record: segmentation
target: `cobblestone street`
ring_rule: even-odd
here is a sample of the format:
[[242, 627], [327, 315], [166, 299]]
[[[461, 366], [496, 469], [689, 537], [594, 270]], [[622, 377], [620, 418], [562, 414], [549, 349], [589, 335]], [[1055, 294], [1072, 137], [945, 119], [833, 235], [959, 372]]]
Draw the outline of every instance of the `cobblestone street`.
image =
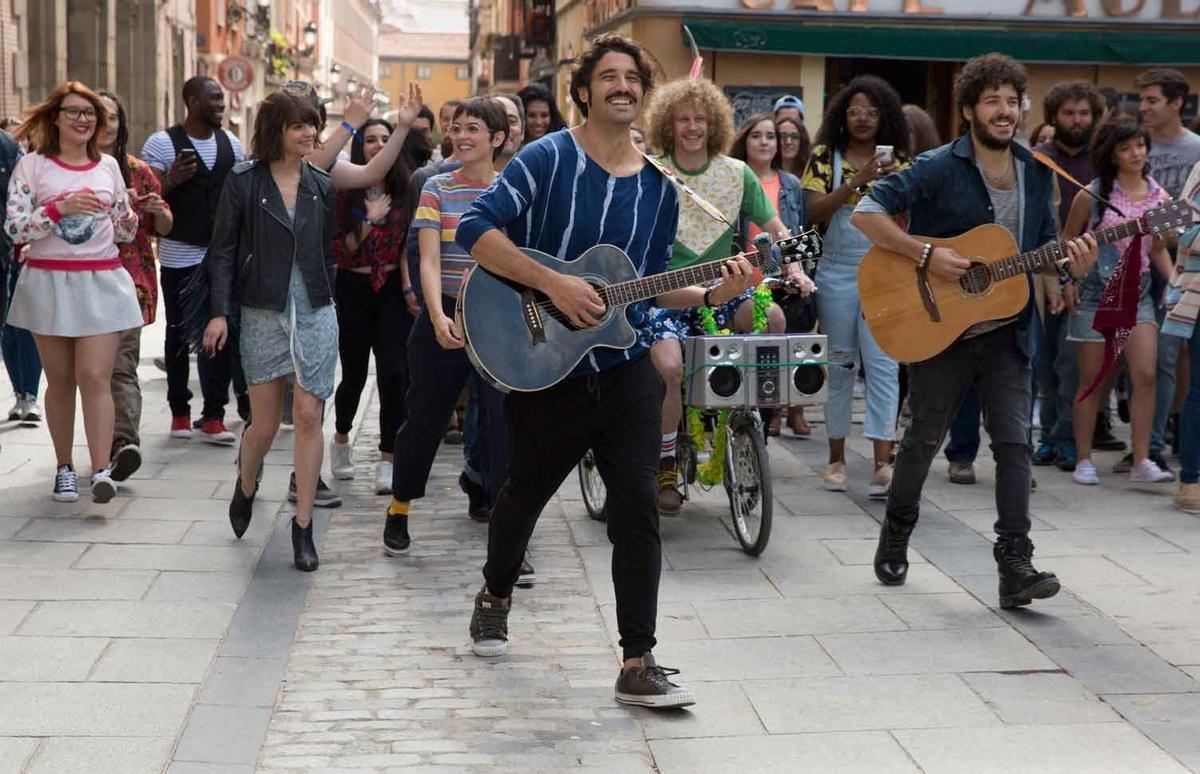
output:
[[[531, 552], [539, 583], [515, 594], [510, 655], [492, 663], [469, 654], [467, 625], [484, 555], [486, 528], [470, 521], [456, 483], [461, 446], [441, 450], [428, 496], [414, 507], [411, 552], [391, 559], [380, 551], [384, 499], [371, 494], [376, 436], [373, 399], [360, 410], [356, 481], [337, 483], [347, 503], [319, 519], [321, 570], [309, 577], [294, 572], [280, 502], [290, 466], [289, 433], [272, 453], [252, 529], [239, 544], [230, 535], [224, 510], [234, 475], [231, 449], [168, 442], [162, 376], [150, 363], [158, 328], [145, 334], [146, 464], [121, 498], [106, 506], [53, 505], [47, 495], [52, 460], [44, 428], [6, 428], [0, 435], [4, 510], [0, 562], [0, 770], [18, 772], [169, 772], [173, 774], [245, 774], [249, 772], [560, 771], [583, 767], [616, 772], [873, 771], [1159, 772], [1200, 770], [1200, 559], [1200, 521], [1170, 508], [1171, 486], [1135, 488], [1110, 474], [1099, 488], [1079, 488], [1063, 473], [1040, 468], [1033, 506], [1038, 563], [1061, 576], [1065, 592], [1024, 612], [998, 612], [989, 536], [994, 515], [991, 467], [981, 458], [977, 486], [950, 486], [941, 460], [931, 476], [907, 586], [884, 589], [870, 571], [881, 506], [866, 500], [867, 447], [853, 443], [849, 494], [826, 493], [814, 471], [824, 463], [823, 439], [771, 441], [776, 501], [774, 534], [763, 557], [744, 556], [727, 528], [728, 506], [716, 491], [699, 495], [665, 523], [658, 654], [699, 697], [691, 710], [661, 715], [621, 707], [612, 700], [618, 652], [605, 525], [588, 519], [572, 476], [539, 521]], [[1120, 455], [1102, 454], [1102, 472]]]

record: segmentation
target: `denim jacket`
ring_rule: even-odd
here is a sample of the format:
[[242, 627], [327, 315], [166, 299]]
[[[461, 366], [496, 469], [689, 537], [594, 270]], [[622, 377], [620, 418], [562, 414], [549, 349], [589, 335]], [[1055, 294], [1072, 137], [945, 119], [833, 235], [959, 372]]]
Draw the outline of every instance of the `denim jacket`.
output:
[[[794, 235], [799, 233], [807, 224], [807, 217], [804, 193], [801, 187], [800, 179], [796, 176], [783, 170], [776, 170], [780, 176], [780, 187], [778, 207], [778, 214], [783, 225]], [[739, 247], [746, 250], [745, 239], [750, 223], [749, 218], [743, 216], [739, 221]]]
[[[973, 142], [967, 134], [952, 142], [923, 154], [907, 169], [878, 181], [855, 209], [865, 212], [882, 212], [892, 215], [910, 213], [909, 232], [935, 238], [944, 238], [957, 236], [979, 225], [994, 222], [993, 207], [981, 174], [977, 167]], [[1052, 193], [1053, 173], [1035, 160], [1029, 150], [1015, 142], [1010, 146], [1016, 163], [1021, 209], [1019, 246], [1022, 251], [1029, 251], [1057, 239]], [[1020, 315], [1017, 341], [1024, 354], [1031, 355], [1033, 343], [1030, 330], [1033, 293], [1032, 278], [1027, 276], [1031, 301]]]

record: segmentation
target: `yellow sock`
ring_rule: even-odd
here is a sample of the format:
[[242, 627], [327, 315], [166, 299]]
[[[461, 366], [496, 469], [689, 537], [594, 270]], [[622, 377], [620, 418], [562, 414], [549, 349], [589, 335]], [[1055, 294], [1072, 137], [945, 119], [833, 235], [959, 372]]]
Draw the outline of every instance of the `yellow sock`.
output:
[[387, 510], [387, 515], [396, 515], [409, 516], [410, 504], [408, 501], [400, 501], [393, 497]]

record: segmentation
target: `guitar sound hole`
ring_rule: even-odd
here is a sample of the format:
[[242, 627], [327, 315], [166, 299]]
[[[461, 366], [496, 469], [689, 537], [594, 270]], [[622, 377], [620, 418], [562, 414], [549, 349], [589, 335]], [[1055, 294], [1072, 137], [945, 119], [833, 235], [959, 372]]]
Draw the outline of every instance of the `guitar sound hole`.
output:
[[964, 292], [973, 295], [979, 295], [985, 293], [992, 283], [990, 271], [985, 264], [978, 262], [972, 262], [966, 273], [959, 279], [959, 283]]

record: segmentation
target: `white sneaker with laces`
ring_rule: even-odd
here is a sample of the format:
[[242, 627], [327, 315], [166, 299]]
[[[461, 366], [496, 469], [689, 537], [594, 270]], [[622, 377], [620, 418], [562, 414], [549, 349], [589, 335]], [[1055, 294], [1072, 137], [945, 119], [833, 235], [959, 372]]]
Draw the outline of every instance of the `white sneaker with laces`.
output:
[[1129, 480], [1134, 483], [1159, 483], [1172, 481], [1174, 478], [1173, 474], [1158, 467], [1154, 462], [1147, 458], [1140, 461], [1131, 468], [1129, 475]]
[[352, 447], [349, 443], [341, 444], [331, 438], [329, 449], [330, 467], [333, 477], [338, 480], [351, 480], [354, 476], [354, 465], [352, 451]]
[[380, 460], [377, 465], [375, 491], [377, 495], [391, 495], [392, 489], [393, 463], [384, 460]]
[[116, 496], [117, 490], [116, 486], [112, 479], [111, 472], [111, 468], [106, 467], [93, 473], [91, 479], [91, 490], [93, 502], [101, 504], [106, 503]]
[[26, 422], [40, 422], [43, 417], [37, 402], [37, 396], [33, 394], [27, 394], [25, 397], [24, 410], [21, 419]]
[[8, 413], [8, 421], [20, 421], [25, 413], [26, 406], [25, 397], [19, 394], [15, 397], [15, 401], [13, 406]]
[[1087, 486], [1092, 486], [1100, 484], [1097, 472], [1093, 462], [1089, 459], [1082, 459], [1077, 462], [1076, 468], [1072, 475], [1075, 483]]
[[64, 465], [57, 468], [53, 493], [53, 499], [58, 502], [71, 503], [78, 501], [77, 480], [76, 472], [69, 465]]

